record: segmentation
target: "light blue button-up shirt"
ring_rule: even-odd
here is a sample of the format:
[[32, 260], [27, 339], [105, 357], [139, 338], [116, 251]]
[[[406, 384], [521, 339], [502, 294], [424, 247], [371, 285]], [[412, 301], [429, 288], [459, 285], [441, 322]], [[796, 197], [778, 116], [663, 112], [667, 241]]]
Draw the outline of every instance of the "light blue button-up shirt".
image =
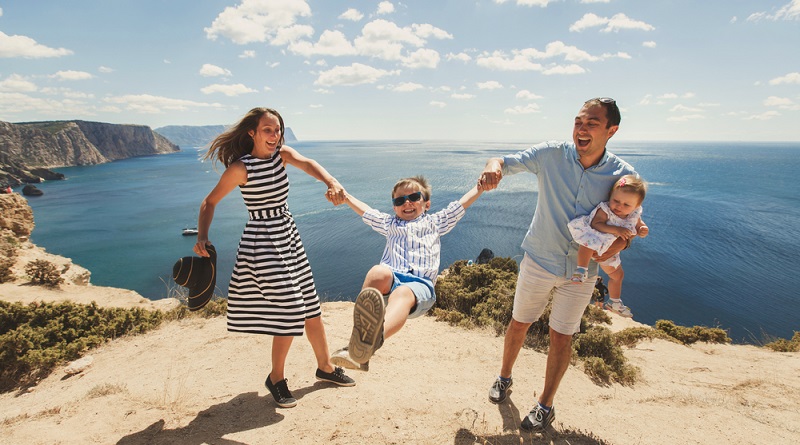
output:
[[[570, 220], [590, 213], [600, 202], [608, 200], [612, 186], [622, 176], [636, 173], [631, 165], [606, 150], [598, 164], [584, 170], [573, 142], [550, 141], [539, 144], [515, 154], [503, 156], [503, 176], [529, 171], [537, 176], [539, 194], [535, 212], [530, 226], [522, 244], [522, 249], [539, 265], [549, 272], [557, 276], [570, 277], [575, 270], [579, 245], [573, 241], [567, 225]], [[590, 275], [597, 275], [597, 264], [592, 260], [589, 270]]]

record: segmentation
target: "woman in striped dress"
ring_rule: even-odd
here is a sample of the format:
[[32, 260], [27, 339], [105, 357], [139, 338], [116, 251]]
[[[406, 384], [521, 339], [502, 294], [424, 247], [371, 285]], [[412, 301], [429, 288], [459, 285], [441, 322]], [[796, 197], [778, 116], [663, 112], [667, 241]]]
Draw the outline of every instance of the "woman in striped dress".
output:
[[290, 393], [284, 373], [285, 361], [293, 339], [306, 332], [317, 360], [316, 378], [343, 386], [352, 386], [356, 383], [330, 362], [326, 336], [321, 317], [321, 309], [312, 274], [299, 234], [287, 205], [289, 183], [284, 164], [292, 165], [329, 186], [325, 197], [335, 205], [344, 203], [344, 190], [335, 178], [315, 161], [284, 145], [284, 121], [276, 110], [265, 108], [254, 108], [235, 125], [217, 137], [211, 144], [204, 158], [222, 162], [226, 168], [218, 183], [201, 204], [198, 222], [198, 238], [193, 251], [201, 256], [208, 256], [206, 246], [210, 244], [208, 236], [216, 205], [236, 187], [240, 188], [249, 216], [238, 249], [236, 261], [228, 289], [228, 331], [272, 335], [271, 370], [264, 383], [280, 407], [292, 407], [297, 403]]

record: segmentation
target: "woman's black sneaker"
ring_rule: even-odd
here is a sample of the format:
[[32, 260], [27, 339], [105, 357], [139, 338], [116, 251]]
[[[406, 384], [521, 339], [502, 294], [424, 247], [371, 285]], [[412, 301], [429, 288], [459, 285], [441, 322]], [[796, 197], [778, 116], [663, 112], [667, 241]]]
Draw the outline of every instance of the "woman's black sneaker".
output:
[[287, 408], [296, 406], [297, 401], [292, 395], [288, 388], [287, 379], [285, 379], [273, 384], [269, 375], [264, 383], [276, 402], [280, 407]]
[[355, 381], [351, 378], [344, 374], [344, 370], [340, 367], [335, 367], [333, 372], [329, 373], [325, 372], [318, 368], [316, 371], [316, 377], [318, 380], [330, 382], [336, 384], [340, 386], [347, 386], [345, 387], [355, 386]]

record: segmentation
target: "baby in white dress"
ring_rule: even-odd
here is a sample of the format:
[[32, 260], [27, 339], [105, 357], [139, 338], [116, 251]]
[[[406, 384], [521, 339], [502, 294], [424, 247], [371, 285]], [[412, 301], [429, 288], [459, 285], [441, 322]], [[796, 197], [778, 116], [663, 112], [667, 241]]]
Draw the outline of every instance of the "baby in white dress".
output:
[[[576, 218], [569, 222], [568, 227], [575, 241], [580, 245], [576, 270], [571, 279], [576, 284], [583, 283], [588, 277], [588, 265], [593, 256], [603, 254], [617, 238], [622, 238], [628, 242], [636, 236], [646, 237], [650, 230], [641, 219], [642, 211], [641, 204], [645, 198], [647, 186], [645, 182], [635, 175], [626, 175], [619, 179], [612, 188], [609, 201], [600, 203], [590, 214]], [[619, 253], [599, 264], [602, 269], [609, 277], [608, 288], [610, 301], [603, 307], [625, 317], [632, 317], [631, 310], [621, 303], [621, 288], [624, 275]]]

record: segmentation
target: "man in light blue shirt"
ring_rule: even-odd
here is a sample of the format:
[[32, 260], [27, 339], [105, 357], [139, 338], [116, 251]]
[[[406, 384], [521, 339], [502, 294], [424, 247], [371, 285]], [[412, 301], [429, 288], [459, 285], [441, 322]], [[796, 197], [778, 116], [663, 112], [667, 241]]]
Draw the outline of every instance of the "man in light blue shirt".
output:
[[[495, 189], [504, 175], [528, 172], [537, 176], [539, 194], [535, 213], [522, 245], [525, 254], [520, 266], [511, 321], [506, 331], [501, 372], [489, 392], [489, 399], [495, 403], [503, 402], [512, 383], [511, 372], [530, 325], [542, 315], [552, 292], [553, 302], [549, 324], [550, 341], [544, 387], [537, 404], [522, 421], [521, 428], [540, 432], [551, 424], [555, 415], [553, 404], [556, 392], [570, 362], [572, 335], [579, 330], [581, 316], [591, 297], [597, 272], [597, 262], [590, 263], [589, 279], [580, 284], [573, 284], [570, 279], [577, 263], [578, 244], [573, 241], [567, 225], [573, 218], [590, 213], [597, 204], [608, 199], [609, 191], [618, 178], [627, 174], [636, 174], [632, 166], [606, 150], [606, 143], [618, 130], [621, 117], [615, 101], [609, 98], [596, 98], [585, 102], [575, 119], [572, 142], [545, 142], [515, 154], [489, 159], [480, 179], [481, 190]], [[601, 261], [621, 251], [626, 243], [619, 239], [604, 255], [596, 260]]]

